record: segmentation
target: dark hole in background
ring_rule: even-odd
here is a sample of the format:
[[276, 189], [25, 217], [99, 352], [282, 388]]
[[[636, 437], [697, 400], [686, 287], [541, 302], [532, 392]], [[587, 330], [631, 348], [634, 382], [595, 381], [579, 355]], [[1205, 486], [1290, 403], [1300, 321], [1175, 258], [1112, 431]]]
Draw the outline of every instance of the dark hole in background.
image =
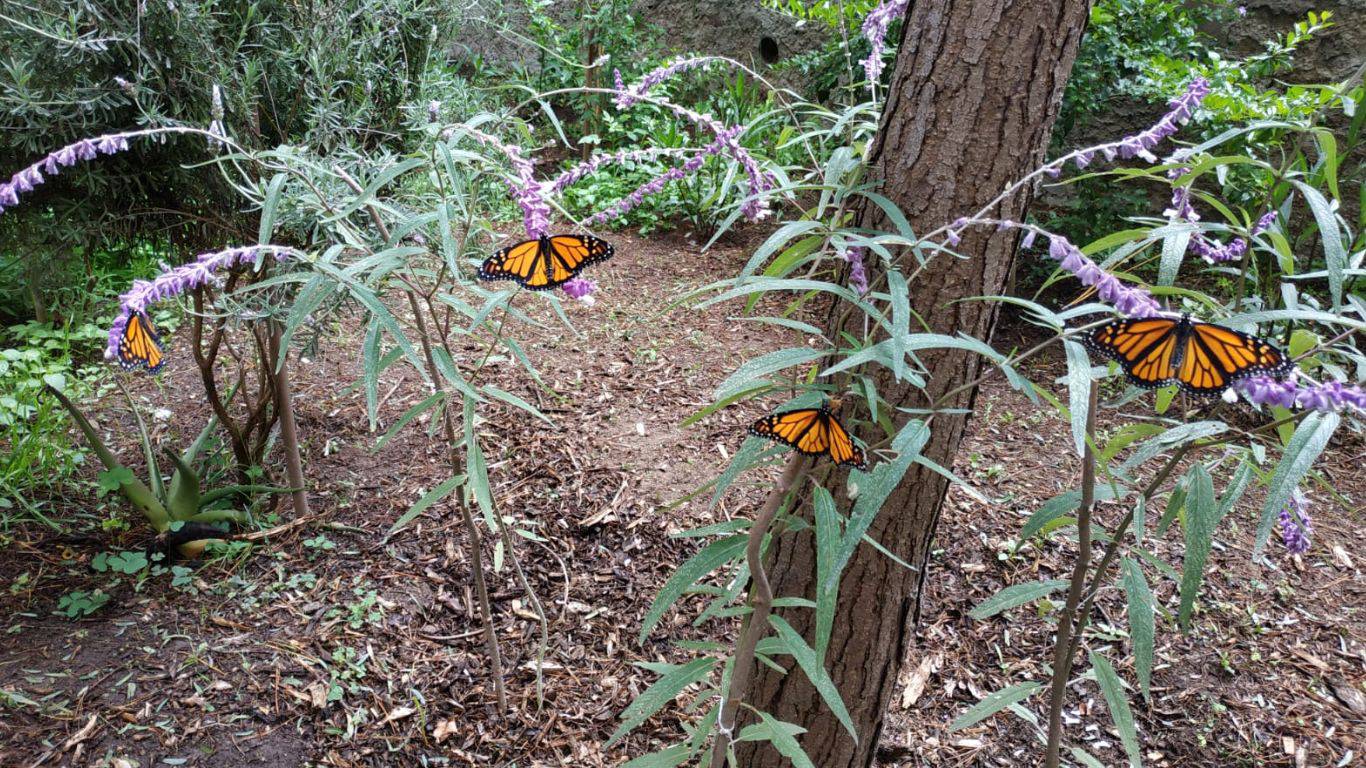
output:
[[759, 39], [759, 53], [762, 60], [766, 63], [771, 64], [775, 63], [779, 60], [780, 56], [779, 48], [777, 43], [772, 37], [764, 36]]

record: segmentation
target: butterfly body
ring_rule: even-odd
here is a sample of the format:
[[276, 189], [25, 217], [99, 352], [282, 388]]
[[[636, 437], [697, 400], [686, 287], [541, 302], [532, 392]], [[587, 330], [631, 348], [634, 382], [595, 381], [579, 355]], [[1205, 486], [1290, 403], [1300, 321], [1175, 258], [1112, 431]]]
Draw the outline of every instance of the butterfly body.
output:
[[119, 340], [118, 349], [118, 363], [125, 370], [144, 370], [150, 373], [156, 373], [161, 369], [165, 361], [160, 339], [149, 319], [144, 313], [136, 312], [129, 316], [128, 322]]
[[783, 443], [808, 456], [828, 456], [838, 464], [866, 469], [867, 465], [865, 451], [854, 443], [848, 432], [827, 407], [790, 410], [771, 414], [754, 422], [748, 430], [751, 435]]
[[1283, 377], [1293, 370], [1293, 362], [1275, 346], [1257, 337], [1218, 325], [1192, 320], [1188, 314], [1178, 318], [1161, 317], [1118, 320], [1107, 323], [1082, 337], [1083, 343], [1088, 349], [1118, 362], [1131, 382], [1140, 387], [1157, 388], [1174, 384], [1191, 393], [1204, 396], [1218, 395], [1239, 379], [1256, 375]]
[[604, 261], [612, 257], [614, 250], [610, 243], [590, 235], [545, 235], [537, 239], [526, 240], [499, 250], [481, 265], [477, 276], [485, 280], [512, 280], [530, 290], [540, 291], [556, 288], [573, 279], [587, 266]]

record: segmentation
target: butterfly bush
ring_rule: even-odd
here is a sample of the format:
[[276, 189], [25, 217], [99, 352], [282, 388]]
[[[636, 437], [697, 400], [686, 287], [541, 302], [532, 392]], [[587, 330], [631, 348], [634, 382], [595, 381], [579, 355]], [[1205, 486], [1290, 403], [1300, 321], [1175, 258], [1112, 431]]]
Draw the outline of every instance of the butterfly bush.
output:
[[1307, 552], [1310, 547], [1310, 537], [1313, 532], [1312, 521], [1308, 508], [1307, 500], [1296, 490], [1279, 513], [1279, 520], [1283, 544], [1289, 554], [1298, 555]]
[[109, 331], [107, 345], [104, 355], [108, 361], [116, 358], [120, 341], [132, 316], [146, 312], [151, 305], [209, 285], [216, 285], [219, 279], [216, 273], [237, 267], [256, 264], [267, 256], [273, 256], [277, 262], [297, 257], [301, 254], [292, 248], [272, 245], [238, 247], [201, 254], [193, 261], [177, 267], [168, 269], [151, 281], [135, 280], [130, 290], [121, 295], [119, 310]]

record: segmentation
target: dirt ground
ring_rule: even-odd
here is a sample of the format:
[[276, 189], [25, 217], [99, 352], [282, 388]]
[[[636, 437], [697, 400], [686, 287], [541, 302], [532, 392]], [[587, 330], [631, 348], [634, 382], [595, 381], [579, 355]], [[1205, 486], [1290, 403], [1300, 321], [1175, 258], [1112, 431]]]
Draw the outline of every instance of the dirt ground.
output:
[[[538, 622], [505, 556], [490, 585], [514, 713], [498, 719], [472, 597], [465, 540], [453, 505], [437, 504], [389, 540], [384, 534], [412, 503], [447, 477], [443, 446], [423, 419], [376, 452], [375, 439], [425, 394], [413, 373], [385, 373], [380, 430], [370, 433], [357, 379], [355, 332], [342, 328], [293, 374], [315, 518], [230, 557], [202, 563], [187, 579], [115, 577], [91, 569], [96, 554], [145, 547], [145, 534], [74, 524], [61, 535], [38, 524], [11, 529], [1, 565], [0, 765], [95, 766], [614, 766], [675, 739], [685, 696], [616, 747], [603, 748], [624, 707], [655, 678], [635, 663], [683, 660], [678, 638], [728, 640], [734, 626], [724, 619], [692, 627], [701, 598], [686, 599], [642, 645], [635, 638], [653, 594], [701, 541], [670, 534], [750, 513], [765, 478], [748, 476], [713, 509], [707, 495], [678, 503], [722, 469], [761, 403], [726, 408], [689, 428], [680, 427], [742, 359], [802, 341], [797, 333], [735, 319], [740, 306], [668, 309], [668, 299], [736, 271], [751, 251], [741, 242], [702, 253], [686, 237], [618, 235], [616, 259], [593, 269], [601, 287], [595, 305], [565, 303], [580, 337], [560, 327], [518, 331], [552, 396], [530, 384], [513, 362], [494, 367], [499, 384], [530, 399], [556, 423], [554, 429], [510, 407], [479, 423], [500, 510], [538, 538], [519, 541], [521, 561], [550, 618], [542, 704], [536, 698]], [[1257, 498], [1246, 499], [1222, 524], [1191, 632], [1182, 635], [1174, 627], [1175, 581], [1149, 568], [1161, 610], [1151, 704], [1133, 699], [1148, 764], [1343, 766], [1362, 763], [1366, 744], [1366, 582], [1357, 566], [1366, 558], [1366, 483], [1359, 473], [1362, 443], [1339, 441], [1320, 466], [1351, 508], [1314, 492], [1316, 535], [1310, 553], [1292, 560], [1273, 550], [1270, 568], [1249, 559]], [[952, 734], [946, 725], [985, 694], [1011, 683], [1048, 678], [1044, 660], [1052, 624], [1027, 606], [978, 622], [967, 611], [1005, 584], [1066, 576], [1074, 547], [1061, 536], [1013, 551], [1011, 543], [1038, 503], [1070, 487], [1077, 473], [1066, 424], [992, 379], [955, 469], [990, 505], [954, 488], [940, 526], [919, 629], [879, 754], [884, 766], [1029, 765], [1040, 752], [1036, 728], [1009, 711]], [[167, 370], [157, 379], [130, 380], [139, 399], [175, 414], [155, 427], [159, 439], [182, 445], [202, 427], [207, 413], [192, 364], [173, 338]], [[1123, 754], [1095, 680], [1083, 674], [1072, 684], [1067, 735], [1108, 765], [1122, 765]], [[1133, 681], [1120, 593], [1105, 590], [1084, 647], [1107, 650], [1122, 676]], [[136, 452], [128, 411], [115, 394], [90, 408], [130, 464]], [[63, 594], [99, 588], [112, 592], [109, 604], [77, 621], [53, 614]], [[1180, 533], [1157, 536], [1148, 537], [1163, 560], [1180, 568]], [[95, 506], [93, 489], [81, 485], [62, 501], [75, 513]], [[1026, 330], [1006, 322], [1000, 345], [1028, 342]], [[1061, 373], [1059, 361], [1045, 361], [1029, 373], [1040, 382]], [[1041, 720], [1045, 703], [1036, 695], [1021, 710]], [[1109, 426], [1124, 420], [1125, 408], [1105, 412]], [[1113, 525], [1120, 510], [1109, 505], [1100, 518]]]

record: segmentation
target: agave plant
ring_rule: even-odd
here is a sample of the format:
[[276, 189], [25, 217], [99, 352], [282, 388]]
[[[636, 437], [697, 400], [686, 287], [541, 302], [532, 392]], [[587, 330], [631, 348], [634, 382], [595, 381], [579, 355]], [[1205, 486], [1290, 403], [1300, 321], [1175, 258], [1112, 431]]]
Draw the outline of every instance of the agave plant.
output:
[[87, 417], [64, 393], [48, 384], [46, 388], [66, 409], [107, 471], [114, 477], [123, 496], [141, 512], [158, 535], [168, 553], [174, 546], [183, 556], [194, 557], [200, 554], [209, 540], [226, 538], [227, 530], [219, 526], [224, 523], [240, 525], [249, 521], [246, 513], [231, 506], [232, 500], [251, 493], [286, 493], [292, 489], [264, 485], [231, 485], [203, 491], [199, 474], [193, 466], [218, 421], [212, 417], [183, 454], [166, 448], [164, 452], [173, 466], [169, 479], [164, 476], [140, 414], [134, 409], [147, 468], [147, 482], [140, 479], [124, 466], [101, 438]]

